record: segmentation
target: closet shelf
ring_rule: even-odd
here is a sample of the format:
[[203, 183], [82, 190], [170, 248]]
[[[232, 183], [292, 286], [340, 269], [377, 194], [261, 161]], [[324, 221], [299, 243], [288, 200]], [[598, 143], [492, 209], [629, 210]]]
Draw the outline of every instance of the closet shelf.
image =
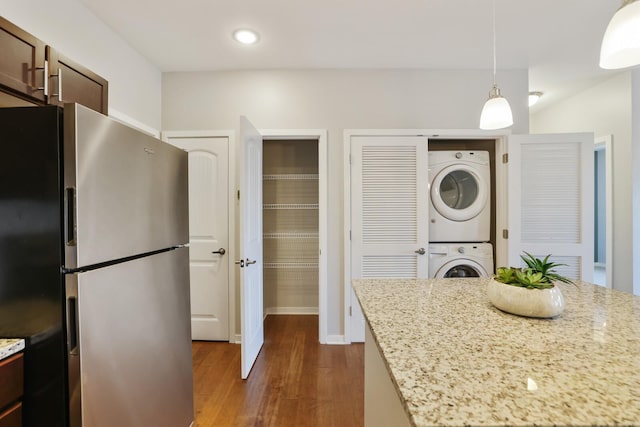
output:
[[264, 181], [283, 180], [319, 180], [319, 174], [266, 174], [262, 176]]
[[263, 236], [264, 239], [318, 239], [318, 232], [274, 232], [272, 233], [264, 233]]
[[264, 204], [262, 209], [269, 210], [273, 210], [294, 209], [298, 209], [302, 210], [307, 209], [307, 210], [318, 209], [319, 205], [317, 204]]
[[311, 270], [318, 269], [318, 263], [264, 263], [263, 266], [266, 269], [290, 269]]

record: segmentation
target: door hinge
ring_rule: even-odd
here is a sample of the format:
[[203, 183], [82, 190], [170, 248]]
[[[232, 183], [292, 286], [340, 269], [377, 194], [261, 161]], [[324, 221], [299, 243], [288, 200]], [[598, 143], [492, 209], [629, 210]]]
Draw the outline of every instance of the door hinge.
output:
[[504, 153], [502, 156], [502, 162], [503, 164], [507, 164], [509, 159], [508, 153]]
[[237, 190], [237, 200], [240, 200], [240, 190]]
[[349, 234], [349, 239], [351, 242], [352, 238], [352, 232], [350, 229]]
[[349, 316], [352, 316], [352, 306], [350, 306], [349, 309]]
[[508, 229], [503, 229], [503, 230], [502, 234], [504, 239], [508, 239], [509, 237], [509, 233]]

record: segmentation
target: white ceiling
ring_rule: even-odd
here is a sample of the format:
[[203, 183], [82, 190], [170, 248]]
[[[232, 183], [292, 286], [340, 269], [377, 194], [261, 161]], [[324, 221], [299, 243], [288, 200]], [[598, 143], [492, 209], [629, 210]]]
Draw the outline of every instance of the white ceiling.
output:
[[[391, 68], [490, 69], [492, 65], [492, 0], [165, 0], [79, 0], [162, 71], [184, 71], [293, 68]], [[530, 90], [545, 91], [540, 106], [579, 90], [615, 73], [598, 68], [600, 43], [608, 21], [620, 4], [620, 0], [496, 0], [498, 85], [500, 81], [500, 69], [529, 69]], [[255, 46], [241, 46], [231, 39], [232, 30], [245, 27], [255, 29], [260, 33], [261, 41]]]

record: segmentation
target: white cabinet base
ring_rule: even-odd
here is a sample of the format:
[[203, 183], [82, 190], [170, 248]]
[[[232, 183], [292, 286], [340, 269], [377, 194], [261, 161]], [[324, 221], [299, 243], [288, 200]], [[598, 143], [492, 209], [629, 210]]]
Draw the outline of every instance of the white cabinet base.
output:
[[365, 329], [365, 361], [364, 366], [365, 370], [364, 397], [365, 427], [407, 427], [411, 426], [408, 415], [405, 411], [395, 386], [392, 381], [387, 370], [386, 365], [374, 340], [368, 322]]

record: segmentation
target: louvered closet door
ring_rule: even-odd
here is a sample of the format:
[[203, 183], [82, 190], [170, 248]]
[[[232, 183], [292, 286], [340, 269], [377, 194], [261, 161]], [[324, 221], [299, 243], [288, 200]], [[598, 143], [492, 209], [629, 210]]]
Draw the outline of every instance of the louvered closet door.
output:
[[509, 204], [509, 264], [513, 266], [522, 265], [520, 255], [525, 251], [540, 257], [550, 254], [553, 261], [568, 265], [556, 269], [562, 274], [572, 278], [591, 282], [593, 278], [594, 212], [593, 134], [574, 134], [516, 135], [509, 137], [509, 180], [508, 184]]
[[352, 137], [352, 192], [352, 278], [388, 277], [428, 277], [428, 255], [415, 252], [428, 248], [428, 212], [427, 137]]

